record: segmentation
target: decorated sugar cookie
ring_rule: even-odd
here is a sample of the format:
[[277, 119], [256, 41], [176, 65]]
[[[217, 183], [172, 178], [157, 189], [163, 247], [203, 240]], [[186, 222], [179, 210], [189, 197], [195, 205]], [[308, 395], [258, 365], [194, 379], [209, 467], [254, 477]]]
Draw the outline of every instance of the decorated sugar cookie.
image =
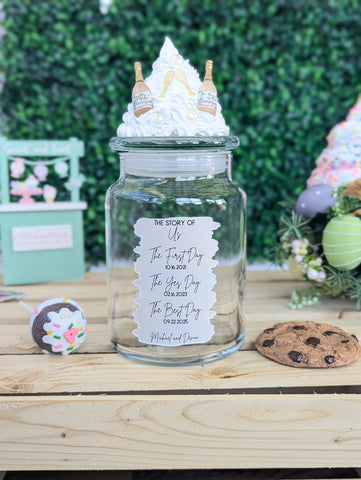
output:
[[87, 334], [86, 321], [83, 310], [75, 301], [65, 298], [56, 298], [47, 300], [40, 304], [35, 310], [30, 320], [30, 333], [35, 342], [40, 346], [44, 353], [67, 355], [81, 346]]

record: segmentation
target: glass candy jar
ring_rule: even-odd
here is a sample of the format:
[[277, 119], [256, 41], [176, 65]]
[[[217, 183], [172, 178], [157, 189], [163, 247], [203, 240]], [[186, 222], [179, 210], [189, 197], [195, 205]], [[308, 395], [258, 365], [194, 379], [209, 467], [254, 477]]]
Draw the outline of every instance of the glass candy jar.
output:
[[204, 363], [223, 358], [240, 348], [244, 341], [243, 293], [245, 285], [246, 195], [231, 180], [231, 150], [238, 146], [237, 137], [175, 137], [113, 138], [110, 143], [111, 148], [120, 155], [121, 176], [108, 190], [106, 197], [106, 232], [109, 316], [112, 344], [115, 350], [134, 360], [151, 363], [173, 365]]

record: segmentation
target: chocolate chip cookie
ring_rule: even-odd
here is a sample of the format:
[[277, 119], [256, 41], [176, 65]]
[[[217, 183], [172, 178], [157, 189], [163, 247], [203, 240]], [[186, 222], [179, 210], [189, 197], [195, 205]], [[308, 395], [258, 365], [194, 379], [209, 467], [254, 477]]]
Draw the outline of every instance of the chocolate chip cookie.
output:
[[256, 340], [256, 348], [263, 355], [279, 363], [295, 367], [318, 368], [323, 368], [341, 366], [355, 361], [361, 355], [361, 347], [355, 335], [351, 335], [340, 328], [330, 325], [317, 323], [310, 321], [295, 321], [276, 324], [272, 328], [268, 328], [259, 335]]

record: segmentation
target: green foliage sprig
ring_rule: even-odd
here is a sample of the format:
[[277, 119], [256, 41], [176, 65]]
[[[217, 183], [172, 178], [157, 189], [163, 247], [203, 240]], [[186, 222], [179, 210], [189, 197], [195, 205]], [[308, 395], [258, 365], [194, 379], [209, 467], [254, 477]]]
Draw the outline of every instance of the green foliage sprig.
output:
[[308, 282], [308, 286], [302, 291], [293, 291], [289, 305], [293, 309], [299, 309], [309, 305], [319, 304], [321, 295], [344, 296], [354, 300], [356, 309], [361, 309], [361, 265], [351, 271], [341, 271], [330, 265], [324, 255], [321, 240], [323, 230], [330, 219], [342, 215], [346, 215], [360, 207], [360, 200], [356, 197], [351, 197], [344, 193], [345, 185], [335, 188], [333, 193], [337, 200], [336, 204], [328, 209], [326, 214], [318, 214], [311, 218], [305, 219], [294, 210], [288, 210], [280, 219], [279, 235], [280, 241], [277, 249], [273, 251], [275, 262], [279, 265], [284, 265], [286, 261], [291, 271], [304, 280]]
[[289, 240], [290, 238], [295, 239], [301, 239], [311, 234], [311, 229], [309, 225], [310, 221], [307, 219], [305, 219], [294, 211], [292, 211], [289, 217], [281, 216], [280, 223], [280, 228], [279, 233], [281, 237], [281, 240]]
[[331, 218], [335, 216], [340, 216], [344, 215], [361, 207], [361, 201], [356, 197], [351, 197], [348, 195], [344, 195], [343, 192], [345, 188], [345, 185], [341, 185], [335, 189], [334, 196], [337, 200], [335, 205], [330, 209], [329, 216]]

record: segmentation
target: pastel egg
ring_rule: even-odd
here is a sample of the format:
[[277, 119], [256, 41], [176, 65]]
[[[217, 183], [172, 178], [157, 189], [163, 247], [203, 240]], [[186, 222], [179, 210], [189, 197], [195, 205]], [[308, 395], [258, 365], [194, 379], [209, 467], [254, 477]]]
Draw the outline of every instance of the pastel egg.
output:
[[326, 213], [328, 209], [334, 205], [337, 200], [332, 195], [333, 188], [329, 185], [323, 184], [318, 184], [310, 187], [303, 191], [299, 196], [296, 203], [296, 212], [301, 215], [305, 218], [313, 217], [318, 213]]
[[358, 217], [354, 217], [350, 215], [343, 215], [345, 216], [336, 217], [329, 221], [323, 232], [322, 244], [326, 258], [330, 265], [339, 270], [347, 271], [357, 267], [361, 262], [361, 221]]

